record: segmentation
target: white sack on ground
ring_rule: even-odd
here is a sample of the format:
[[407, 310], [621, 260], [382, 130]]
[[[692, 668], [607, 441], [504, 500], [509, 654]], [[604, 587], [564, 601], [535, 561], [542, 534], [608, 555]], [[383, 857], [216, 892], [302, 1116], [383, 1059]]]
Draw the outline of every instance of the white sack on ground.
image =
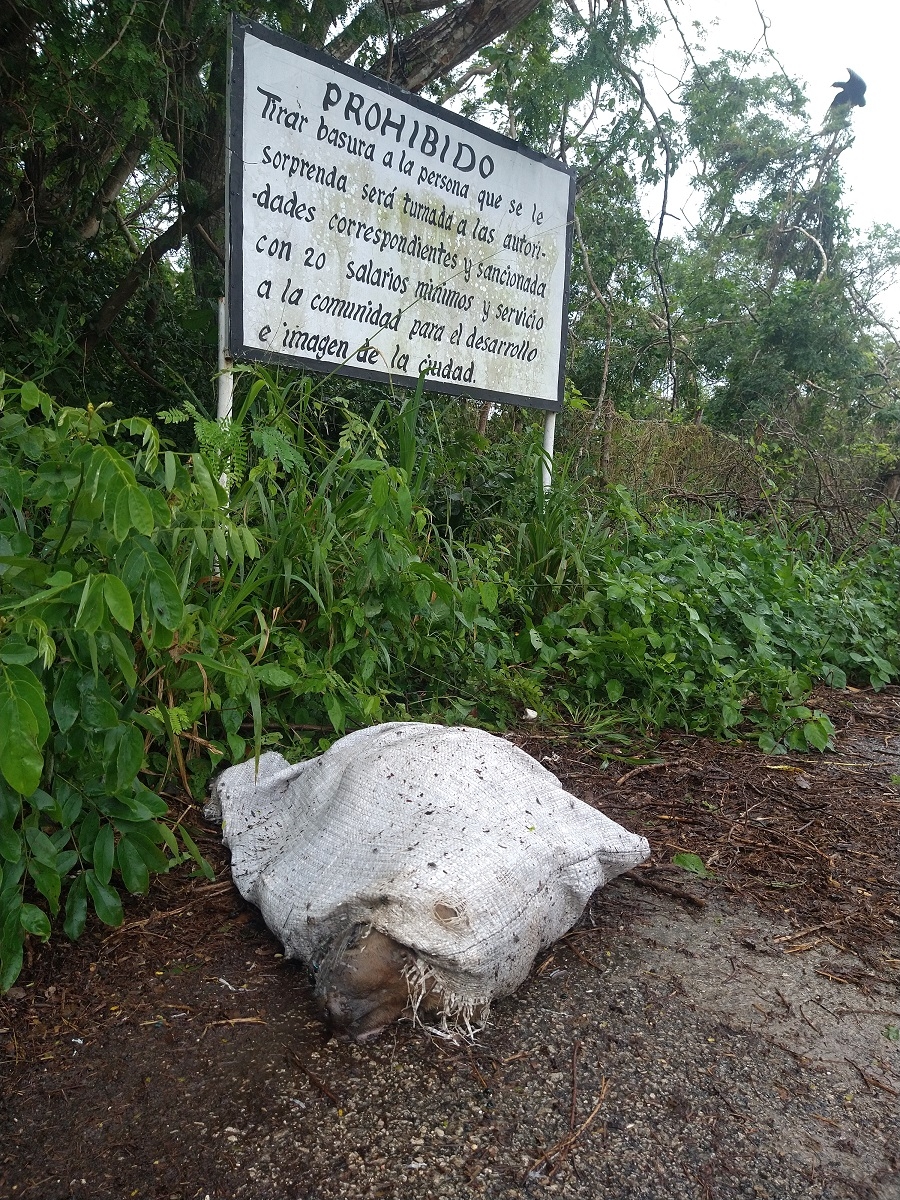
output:
[[649, 844], [567, 792], [552, 773], [510, 742], [476, 729], [415, 723], [389, 723], [350, 733], [317, 758], [291, 766], [277, 753], [264, 753], [255, 776], [253, 760], [224, 771], [215, 783], [210, 815], [222, 815], [224, 841], [231, 851], [233, 878], [242, 895], [257, 906], [288, 954], [316, 967], [335, 941], [358, 923], [369, 925], [415, 951], [421, 977], [434, 980], [444, 995], [444, 1019], [466, 1018], [496, 997], [510, 993], [524, 980], [537, 954], [573, 926], [595, 889], [648, 857]]

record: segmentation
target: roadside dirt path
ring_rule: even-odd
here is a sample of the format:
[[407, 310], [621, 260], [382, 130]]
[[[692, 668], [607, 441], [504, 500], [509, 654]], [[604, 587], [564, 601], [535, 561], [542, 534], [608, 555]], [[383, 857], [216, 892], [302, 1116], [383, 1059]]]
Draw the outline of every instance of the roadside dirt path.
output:
[[[900, 1199], [900, 787], [900, 689], [879, 693], [824, 693], [818, 698], [840, 729], [837, 753], [769, 759], [752, 749], [669, 735], [627, 753], [563, 729], [514, 737], [579, 795], [651, 840], [652, 862], [597, 893], [578, 927], [543, 955], [520, 993], [496, 1005], [491, 1024], [473, 1046], [442, 1041], [403, 1025], [362, 1048], [326, 1038], [303, 970], [280, 957], [280, 948], [232, 887], [215, 831], [203, 834], [203, 848], [218, 870], [215, 884], [170, 875], [130, 909], [120, 931], [93, 930], [76, 945], [35, 946], [19, 984], [0, 1005], [0, 1195], [31, 1200], [298, 1200], [563, 1196], [587, 1200]], [[670, 865], [675, 852], [697, 854], [712, 874], [706, 880]]]

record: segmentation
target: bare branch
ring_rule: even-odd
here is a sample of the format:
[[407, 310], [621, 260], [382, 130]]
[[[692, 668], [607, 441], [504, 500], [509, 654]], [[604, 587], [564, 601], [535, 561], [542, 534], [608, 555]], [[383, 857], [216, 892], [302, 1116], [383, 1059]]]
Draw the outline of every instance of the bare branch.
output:
[[613, 320], [613, 311], [593, 277], [588, 250], [583, 237], [577, 212], [574, 216], [574, 228], [581, 253], [587, 278], [594, 297], [602, 307], [606, 320], [606, 333], [602, 373], [599, 393], [593, 415], [587, 431], [588, 437], [592, 433], [602, 415], [603, 425], [601, 447], [601, 474], [604, 482], [608, 482], [610, 476], [611, 460], [611, 446], [614, 411], [613, 405], [607, 400], [607, 388], [611, 348]]
[[769, 44], [767, 34], [770, 27], [770, 23], [764, 14], [758, 1], [759, 0], [755, 0], [755, 5], [763, 27], [762, 39], [765, 45], [767, 52], [778, 67], [785, 79], [794, 87], [794, 82], [787, 73], [781, 62]]
[[85, 241], [93, 238], [99, 231], [104, 215], [116, 201], [122, 189], [136, 168], [147, 142], [147, 134], [143, 132], [133, 134], [117, 159], [99, 190], [91, 206], [90, 212], [78, 232], [80, 237]]
[[118, 224], [132, 252], [136, 257], [140, 255], [141, 249], [134, 237], [118, 205], [114, 204], [114, 209]]
[[175, 184], [177, 177], [173, 174], [168, 176], [154, 191], [133, 210], [129, 213], [125, 215], [124, 220], [128, 225], [132, 225], [135, 221], [152, 207], [161, 196]]
[[662, 0], [673, 22], [681, 40], [686, 53], [697, 75], [709, 90], [709, 85], [703, 70], [696, 60], [691, 47], [684, 34], [678, 19], [675, 14], [668, 0]]
[[202, 223], [198, 222], [195, 226], [196, 231], [219, 259], [223, 266], [226, 265], [226, 255], [207, 231]]
[[674, 410], [677, 397], [677, 382], [674, 340], [671, 313], [668, 294], [659, 259], [659, 251], [667, 209], [672, 154], [668, 140], [659, 118], [647, 99], [642, 79], [636, 72], [626, 65], [618, 57], [614, 59], [622, 74], [631, 84], [639, 96], [642, 109], [646, 108], [652, 119], [658, 139], [663, 148], [665, 159], [663, 194], [657, 231], [654, 241], [652, 258], [655, 276], [660, 290], [660, 297], [664, 308], [668, 347], [668, 361], [667, 365], [672, 387], [670, 406]]
[[118, 35], [105, 51], [92, 63], [88, 69], [89, 72], [93, 71], [103, 60], [122, 40], [134, 15], [138, 4], [138, 0], [134, 0], [132, 7], [121, 28]]
[[892, 327], [879, 317], [862, 296], [854, 284], [848, 283], [848, 290], [853, 299], [872, 321], [887, 333], [899, 350], [900, 348], [900, 341]]
[[443, 102], [459, 94], [471, 81], [480, 76], [485, 77], [495, 73], [499, 68], [499, 64], [495, 63], [490, 65], [472, 65], [465, 73], [455, 84], [452, 89], [443, 94], [442, 100]]
[[818, 285], [827, 273], [828, 265], [828, 260], [824, 249], [821, 243], [813, 234], [799, 226], [793, 225], [786, 227], [785, 232], [797, 232], [815, 244], [821, 258], [821, 267], [815, 281]]

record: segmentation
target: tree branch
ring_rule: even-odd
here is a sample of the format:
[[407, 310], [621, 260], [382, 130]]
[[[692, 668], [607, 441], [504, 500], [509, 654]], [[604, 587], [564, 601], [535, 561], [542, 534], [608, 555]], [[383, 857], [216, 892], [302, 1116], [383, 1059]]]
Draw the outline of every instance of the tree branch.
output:
[[821, 258], [821, 266], [815, 282], [820, 283], [827, 272], [828, 266], [828, 259], [825, 251], [820, 241], [808, 231], [799, 226], [793, 225], [786, 227], [785, 232], [797, 232], [815, 244]]
[[540, 0], [470, 0], [437, 18], [394, 45], [392, 56], [384, 55], [370, 68], [372, 72], [416, 92], [464, 61], [526, 18], [538, 7]]
[[[373, 1], [360, 9], [346, 27], [325, 46], [326, 52], [343, 61], [348, 59], [381, 27], [382, 7], [381, 0]], [[445, 6], [447, 0], [397, 0], [391, 6], [391, 14], [395, 20]]]
[[84, 356], [88, 357], [105, 337], [117, 317], [156, 264], [168, 253], [178, 248], [189, 231], [207, 217], [206, 209], [184, 212], [165, 230], [152, 241], [133, 264], [119, 285], [102, 306], [96, 318], [85, 332], [80, 343]]
[[125, 146], [93, 201], [89, 214], [79, 230], [79, 236], [84, 240], [89, 240], [95, 236], [99, 230], [105, 213], [114, 204], [127, 181], [135, 169], [147, 143], [147, 135], [143, 132], [136, 132]]

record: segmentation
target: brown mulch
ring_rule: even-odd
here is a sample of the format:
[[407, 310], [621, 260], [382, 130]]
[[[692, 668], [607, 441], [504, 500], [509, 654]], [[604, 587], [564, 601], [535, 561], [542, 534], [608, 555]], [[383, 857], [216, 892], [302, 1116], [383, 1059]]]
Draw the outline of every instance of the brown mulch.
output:
[[[78, 943], [29, 944], [24, 972], [0, 1008], [0, 1195], [81, 1196], [74, 1177], [94, 1170], [85, 1196], [117, 1195], [127, 1162], [150, 1145], [172, 1144], [171, 1156], [149, 1162], [160, 1173], [159, 1196], [204, 1196], [204, 1184], [221, 1165], [198, 1132], [211, 1111], [225, 1128], [246, 1119], [247, 1108], [266, 1113], [266, 1094], [251, 1095], [254, 1070], [239, 1054], [244, 1026], [268, 1024], [268, 1043], [291, 1040], [293, 1061], [302, 1042], [321, 1046], [324, 1036], [300, 969], [287, 966], [258, 916], [235, 892], [217, 830], [203, 826], [195, 813], [197, 839], [217, 874], [213, 884], [182, 869], [154, 882], [149, 896], [130, 901], [120, 930], [91, 927]], [[631, 879], [692, 907], [719, 891], [731, 892], [793, 924], [793, 932], [779, 938], [788, 953], [835, 949], [830, 978], [860, 986], [900, 982], [900, 877], [900, 790], [891, 779], [900, 776], [900, 687], [878, 692], [820, 692], [813, 703], [828, 712], [838, 729], [837, 752], [764, 757], [755, 747], [669, 733], [624, 750], [575, 729], [521, 728], [512, 738], [548, 766], [571, 791], [651, 840], [652, 858]], [[326, 1082], [306, 1071], [307, 1101], [330, 1104]], [[708, 873], [706, 879], [671, 864], [674, 854], [696, 855]], [[99, 1070], [89, 1048], [118, 1056]], [[27, 1157], [36, 1140], [43, 1141], [44, 1163]]]
[[697, 737], [666, 733], [647, 745], [643, 761], [607, 753], [601, 775], [596, 748], [580, 748], [578, 737], [549, 732], [515, 740], [554, 771], [569, 790], [650, 839], [651, 861], [632, 875], [652, 886], [662, 876], [661, 890], [686, 889], [691, 897], [690, 872], [670, 865], [675, 854], [696, 854], [715, 884], [787, 919], [810, 937], [797, 942], [797, 951], [828, 942], [840, 951], [852, 950], [884, 979], [900, 980], [900, 877], [896, 852], [900, 841], [900, 788], [890, 780], [900, 778], [900, 687], [878, 693], [818, 691], [809, 703], [829, 715], [836, 728], [837, 752], [765, 756], [748, 744], [724, 744]]

